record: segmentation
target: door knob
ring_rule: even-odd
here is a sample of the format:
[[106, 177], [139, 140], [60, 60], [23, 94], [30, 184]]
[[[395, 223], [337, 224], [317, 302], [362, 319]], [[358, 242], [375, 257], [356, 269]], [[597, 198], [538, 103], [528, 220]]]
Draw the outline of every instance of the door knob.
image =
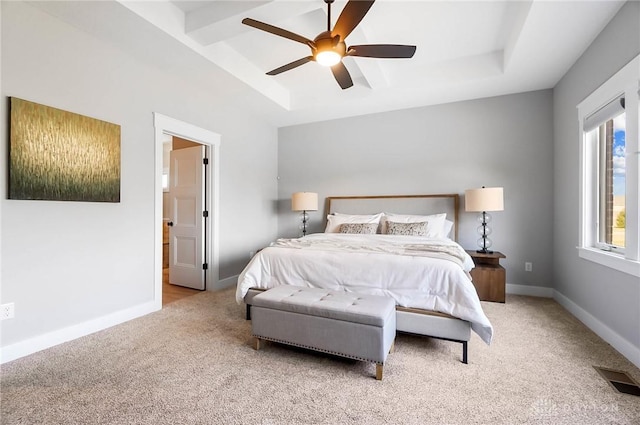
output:
[[170, 221], [166, 224], [168, 225], [166, 226], [173, 227], [173, 225], [174, 225], [172, 221]]

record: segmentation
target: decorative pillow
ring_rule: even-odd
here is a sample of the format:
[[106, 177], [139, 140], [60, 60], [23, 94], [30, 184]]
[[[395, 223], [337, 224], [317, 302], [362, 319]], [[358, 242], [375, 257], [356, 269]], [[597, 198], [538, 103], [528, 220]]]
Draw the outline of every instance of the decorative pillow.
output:
[[376, 234], [378, 225], [377, 223], [344, 223], [340, 225], [340, 233], [357, 234]]
[[400, 223], [399, 222], [387, 221], [387, 234], [392, 235], [420, 236], [426, 236], [428, 229], [428, 222]]
[[378, 225], [382, 216], [382, 213], [377, 214], [373, 215], [355, 215], [341, 214], [337, 213], [335, 214], [331, 214], [327, 216], [327, 225], [325, 229], [325, 233], [340, 233], [340, 225], [344, 223], [363, 223], [374, 224]]
[[446, 213], [435, 214], [431, 215], [407, 215], [388, 213], [384, 213], [381, 223], [381, 233], [385, 234], [388, 233], [387, 228], [387, 221], [393, 221], [397, 223], [414, 223], [427, 222], [427, 230], [425, 236], [433, 238], [443, 238], [447, 236], [444, 232], [444, 228], [446, 217]]

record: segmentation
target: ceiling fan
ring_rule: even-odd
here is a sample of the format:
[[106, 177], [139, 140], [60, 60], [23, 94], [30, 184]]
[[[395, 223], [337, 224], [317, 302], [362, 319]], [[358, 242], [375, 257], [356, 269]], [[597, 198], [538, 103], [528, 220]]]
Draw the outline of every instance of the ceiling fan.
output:
[[375, 0], [350, 0], [345, 6], [331, 31], [331, 5], [335, 0], [324, 0], [328, 8], [327, 31], [322, 32], [313, 40], [278, 27], [248, 18], [242, 20], [243, 24], [307, 45], [311, 48], [311, 55], [297, 60], [267, 72], [267, 75], [276, 75], [295, 68], [311, 61], [330, 67], [335, 79], [343, 90], [353, 86], [353, 82], [349, 73], [342, 61], [342, 57], [349, 56], [379, 58], [412, 58], [417, 46], [406, 45], [378, 44], [346, 46], [345, 39], [355, 28], [369, 11]]

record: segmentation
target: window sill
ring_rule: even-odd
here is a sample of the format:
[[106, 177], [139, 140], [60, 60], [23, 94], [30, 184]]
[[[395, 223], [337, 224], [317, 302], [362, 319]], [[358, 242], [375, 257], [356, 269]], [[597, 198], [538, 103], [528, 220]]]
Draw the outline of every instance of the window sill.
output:
[[631, 275], [638, 277], [640, 277], [640, 262], [624, 258], [623, 256], [613, 253], [593, 248], [578, 247], [579, 255], [582, 258]]

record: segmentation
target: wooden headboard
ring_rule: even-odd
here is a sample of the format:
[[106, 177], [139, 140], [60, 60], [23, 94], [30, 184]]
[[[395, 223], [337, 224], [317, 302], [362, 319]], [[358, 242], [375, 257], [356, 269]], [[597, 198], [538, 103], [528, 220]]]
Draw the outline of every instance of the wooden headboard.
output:
[[457, 241], [458, 235], [459, 194], [431, 194], [429, 195], [392, 195], [370, 196], [351, 196], [327, 197], [325, 208], [326, 214], [336, 213], [334, 212], [349, 214], [374, 214], [382, 212], [401, 214], [424, 215], [442, 213], [446, 213], [448, 220], [453, 221], [453, 239]]

